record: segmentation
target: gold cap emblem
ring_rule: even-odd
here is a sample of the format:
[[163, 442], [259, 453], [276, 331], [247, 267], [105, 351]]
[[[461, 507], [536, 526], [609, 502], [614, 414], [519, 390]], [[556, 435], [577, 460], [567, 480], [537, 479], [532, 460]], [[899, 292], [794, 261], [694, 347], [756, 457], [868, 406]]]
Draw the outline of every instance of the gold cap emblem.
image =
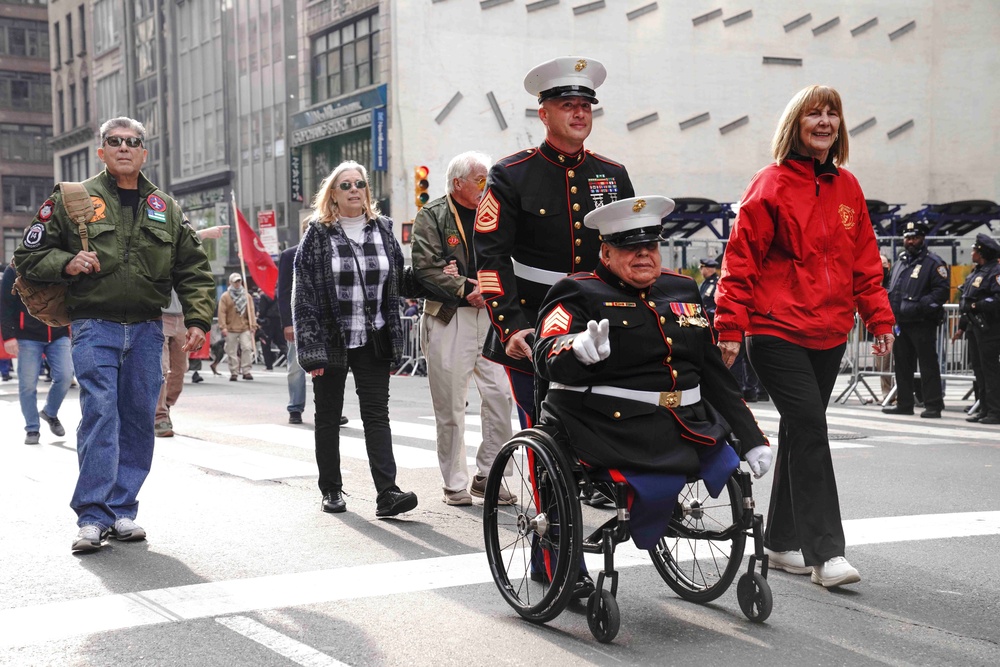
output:
[[638, 199], [634, 204], [632, 208], [633, 211], [638, 213], [646, 207], [646, 201], [643, 199]]
[[581, 59], [576, 62], [575, 69], [578, 73], [583, 70], [587, 67], [588, 63], [585, 59]]

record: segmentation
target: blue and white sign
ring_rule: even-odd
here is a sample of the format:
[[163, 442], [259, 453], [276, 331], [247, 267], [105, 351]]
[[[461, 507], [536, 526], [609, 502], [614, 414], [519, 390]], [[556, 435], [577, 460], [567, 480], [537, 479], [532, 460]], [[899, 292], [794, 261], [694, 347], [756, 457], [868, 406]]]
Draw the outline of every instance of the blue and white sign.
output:
[[373, 157], [372, 169], [376, 172], [387, 172], [387, 144], [386, 111], [386, 107], [379, 107], [372, 110], [372, 136], [371, 141]]

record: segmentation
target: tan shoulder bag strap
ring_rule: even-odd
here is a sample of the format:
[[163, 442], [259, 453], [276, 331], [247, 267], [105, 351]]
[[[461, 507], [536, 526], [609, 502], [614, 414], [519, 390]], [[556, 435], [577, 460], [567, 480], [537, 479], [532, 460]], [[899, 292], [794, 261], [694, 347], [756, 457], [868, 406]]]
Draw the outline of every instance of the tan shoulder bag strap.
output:
[[89, 193], [81, 182], [61, 182], [59, 186], [62, 196], [63, 205], [70, 217], [78, 226], [79, 232], [84, 250], [89, 252], [88, 237], [86, 226], [95, 214], [95, 208]]

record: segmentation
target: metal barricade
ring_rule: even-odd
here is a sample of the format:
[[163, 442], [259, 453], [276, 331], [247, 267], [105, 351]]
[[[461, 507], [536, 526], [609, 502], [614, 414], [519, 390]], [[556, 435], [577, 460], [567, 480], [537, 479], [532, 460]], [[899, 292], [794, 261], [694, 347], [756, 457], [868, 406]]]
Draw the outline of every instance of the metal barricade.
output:
[[426, 362], [421, 350], [419, 316], [400, 316], [400, 321], [402, 326], [404, 346], [401, 364], [391, 372], [395, 375], [403, 375], [426, 376]]
[[[846, 389], [837, 397], [836, 402], [845, 403], [853, 393], [862, 404], [880, 403], [887, 406], [894, 400], [896, 392], [895, 386], [883, 397], [875, 392], [868, 383], [869, 378], [894, 377], [894, 364], [891, 356], [888, 365], [872, 354], [873, 337], [867, 332], [861, 319], [856, 314], [854, 327], [849, 337], [841, 372], [851, 372], [851, 379]], [[974, 378], [972, 369], [968, 359], [968, 345], [965, 337], [952, 341], [952, 336], [958, 329], [959, 312], [957, 304], [944, 304], [945, 317], [938, 329], [937, 342], [942, 382], [973, 382]], [[971, 385], [963, 394], [963, 401], [973, 393]], [[919, 379], [918, 371], [914, 376]]]

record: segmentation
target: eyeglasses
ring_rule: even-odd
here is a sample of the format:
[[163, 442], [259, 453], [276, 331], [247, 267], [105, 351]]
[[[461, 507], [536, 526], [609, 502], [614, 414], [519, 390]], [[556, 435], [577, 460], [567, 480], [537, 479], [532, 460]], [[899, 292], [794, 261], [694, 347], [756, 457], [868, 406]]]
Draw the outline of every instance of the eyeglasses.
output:
[[367, 185], [366, 181], [362, 180], [357, 180], [353, 182], [345, 181], [338, 184], [339, 188], [344, 191], [349, 191], [353, 186], [360, 190], [366, 189]]
[[129, 137], [125, 138], [117, 136], [109, 136], [104, 141], [105, 144], [115, 148], [120, 147], [123, 142], [130, 148], [137, 148], [142, 146], [143, 142], [141, 138], [137, 137]]
[[480, 191], [484, 190], [487, 180], [485, 176], [480, 176], [476, 178], [475, 177], [474, 181]]

